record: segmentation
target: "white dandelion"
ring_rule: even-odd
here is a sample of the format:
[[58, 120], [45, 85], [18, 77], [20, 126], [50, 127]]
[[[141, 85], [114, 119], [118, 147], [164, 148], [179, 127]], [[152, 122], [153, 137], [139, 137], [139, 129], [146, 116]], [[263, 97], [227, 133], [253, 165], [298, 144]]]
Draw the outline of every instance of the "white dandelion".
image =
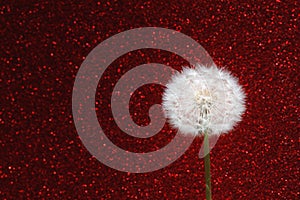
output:
[[245, 110], [245, 95], [236, 78], [232, 76], [229, 72], [220, 69], [215, 66], [207, 67], [198, 65], [194, 68], [183, 68], [183, 72], [177, 72], [166, 86], [166, 89], [163, 95], [163, 101], [162, 105], [165, 115], [172, 127], [177, 128], [181, 133], [186, 134], [200, 135], [205, 132], [212, 134], [219, 135], [222, 133], [226, 133], [229, 131], [241, 120], [241, 116]]
[[183, 68], [182, 73], [178, 72], [171, 78], [170, 82], [166, 85], [166, 89], [163, 95], [163, 100], [162, 105], [165, 115], [172, 127], [177, 128], [182, 134], [191, 134], [195, 136], [204, 135], [204, 156], [205, 177], [206, 187], [206, 199], [211, 200], [211, 183], [210, 166], [209, 143], [209, 135], [218, 135], [229, 132], [241, 119], [241, 115], [245, 112], [245, 95], [237, 79], [228, 72], [220, 69], [215, 66], [207, 67], [198, 65], [194, 68]]

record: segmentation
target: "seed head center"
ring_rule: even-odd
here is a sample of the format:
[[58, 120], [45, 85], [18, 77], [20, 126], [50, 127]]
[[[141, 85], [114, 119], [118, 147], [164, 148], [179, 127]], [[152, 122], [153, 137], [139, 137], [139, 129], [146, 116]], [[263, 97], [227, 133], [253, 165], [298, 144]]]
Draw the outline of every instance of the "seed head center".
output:
[[212, 101], [212, 97], [209, 92], [208, 90], [200, 90], [202, 91], [198, 91], [195, 96], [195, 100], [197, 105], [202, 109], [209, 109], [211, 107]]

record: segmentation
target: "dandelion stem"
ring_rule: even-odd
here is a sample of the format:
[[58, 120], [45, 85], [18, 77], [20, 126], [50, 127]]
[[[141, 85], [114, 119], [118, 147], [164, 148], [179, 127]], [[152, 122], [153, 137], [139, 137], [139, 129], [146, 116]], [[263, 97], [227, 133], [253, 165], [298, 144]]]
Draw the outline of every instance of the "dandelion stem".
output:
[[210, 166], [210, 161], [209, 144], [209, 140], [208, 136], [207, 131], [205, 131], [204, 136], [204, 155], [205, 155], [204, 159], [205, 173], [206, 191], [206, 200], [212, 200], [211, 193], [211, 183]]

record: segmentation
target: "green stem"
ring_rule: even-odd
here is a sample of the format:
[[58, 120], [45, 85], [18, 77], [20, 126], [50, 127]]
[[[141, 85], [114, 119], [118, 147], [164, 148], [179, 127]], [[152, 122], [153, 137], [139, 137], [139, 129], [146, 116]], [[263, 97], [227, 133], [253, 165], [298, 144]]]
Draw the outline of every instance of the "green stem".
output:
[[205, 172], [206, 190], [206, 200], [212, 200], [211, 189], [211, 183], [210, 166], [210, 161], [209, 144], [209, 137], [206, 131], [205, 130], [204, 137], [204, 156], [205, 154], [204, 160]]

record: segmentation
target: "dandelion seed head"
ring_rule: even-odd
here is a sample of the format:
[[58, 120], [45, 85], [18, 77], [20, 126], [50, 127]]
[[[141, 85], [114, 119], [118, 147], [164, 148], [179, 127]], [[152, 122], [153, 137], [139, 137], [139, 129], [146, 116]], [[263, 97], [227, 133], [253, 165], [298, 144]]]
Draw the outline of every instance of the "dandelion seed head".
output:
[[241, 116], [245, 110], [245, 95], [236, 78], [226, 71], [218, 68], [215, 66], [207, 67], [198, 65], [194, 68], [183, 68], [182, 72], [177, 72], [171, 79], [167, 85], [164, 93], [162, 106], [166, 117], [173, 128], [177, 128], [181, 133], [186, 134], [200, 135], [205, 131], [210, 134], [214, 134], [218, 135], [229, 131], [241, 120]]

